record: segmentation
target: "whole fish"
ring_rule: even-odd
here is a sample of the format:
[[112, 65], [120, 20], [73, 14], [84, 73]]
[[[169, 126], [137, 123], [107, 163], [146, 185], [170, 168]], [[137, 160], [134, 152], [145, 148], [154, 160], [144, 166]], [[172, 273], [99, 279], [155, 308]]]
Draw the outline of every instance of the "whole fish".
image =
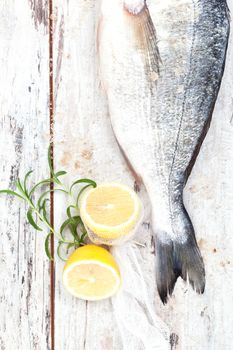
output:
[[108, 98], [109, 111], [114, 132], [121, 149], [136, 174], [143, 182], [150, 198], [152, 209], [152, 227], [155, 235], [156, 255], [156, 278], [159, 295], [164, 304], [172, 293], [178, 276], [188, 281], [198, 293], [203, 293], [205, 286], [205, 271], [202, 257], [198, 248], [192, 223], [183, 203], [183, 190], [207, 131], [219, 89], [224, 68], [229, 31], [228, 7], [225, 0], [155, 0], [150, 2], [154, 15], [152, 20], [147, 4], [144, 0], [101, 0], [101, 15], [98, 28], [98, 47], [101, 79]]

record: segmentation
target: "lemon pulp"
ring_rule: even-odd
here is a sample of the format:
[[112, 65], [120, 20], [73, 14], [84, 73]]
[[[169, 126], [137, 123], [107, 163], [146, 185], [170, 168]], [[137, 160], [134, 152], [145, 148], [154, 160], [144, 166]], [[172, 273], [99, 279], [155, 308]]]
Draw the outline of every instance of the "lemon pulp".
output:
[[69, 258], [64, 268], [63, 277], [63, 282], [65, 287], [72, 295], [85, 300], [98, 300], [107, 298], [111, 296], [119, 289], [121, 281], [119, 268], [111, 254], [105, 249], [101, 247], [92, 245], [87, 245], [77, 249]]
[[104, 184], [97, 186], [97, 187], [86, 192], [81, 200], [80, 213], [85, 226], [96, 235], [103, 238], [113, 239], [128, 234], [136, 225], [142, 214], [142, 206], [138, 197], [134, 191], [127, 187], [120, 184]]

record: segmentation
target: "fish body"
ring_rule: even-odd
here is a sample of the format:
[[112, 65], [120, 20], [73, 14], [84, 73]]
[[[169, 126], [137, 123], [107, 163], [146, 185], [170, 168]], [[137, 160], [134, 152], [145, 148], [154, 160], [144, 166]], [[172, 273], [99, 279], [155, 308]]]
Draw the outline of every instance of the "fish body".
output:
[[205, 285], [205, 271], [202, 257], [198, 248], [192, 223], [183, 203], [183, 191], [209, 125], [223, 74], [229, 31], [228, 7], [225, 0], [153, 0], [153, 22], [146, 1], [138, 0], [102, 0], [101, 15], [98, 32], [98, 44], [101, 78], [107, 95], [112, 126], [117, 140], [124, 154], [137, 175], [143, 182], [150, 198], [152, 209], [152, 224], [156, 245], [156, 276], [158, 291], [162, 301], [166, 302], [173, 290], [176, 281], [179, 276], [188, 281], [198, 293], [203, 293]]

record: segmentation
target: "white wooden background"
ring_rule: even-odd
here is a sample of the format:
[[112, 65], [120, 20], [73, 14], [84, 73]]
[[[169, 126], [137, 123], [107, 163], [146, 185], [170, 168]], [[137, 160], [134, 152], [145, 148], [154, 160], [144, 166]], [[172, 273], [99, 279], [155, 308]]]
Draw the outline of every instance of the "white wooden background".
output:
[[[233, 38], [231, 34], [224, 77], [210, 129], [185, 190], [185, 201], [194, 223], [198, 240], [205, 262], [207, 277], [206, 290], [204, 296], [198, 296], [181, 281], [177, 283], [174, 294], [167, 306], [162, 305], [157, 295], [154, 276], [154, 252], [153, 243], [147, 217], [141, 229], [141, 241], [146, 247], [137, 247], [142, 269], [147, 278], [149, 295], [155, 311], [169, 327], [171, 336], [171, 349], [194, 350], [231, 350], [233, 346], [233, 182]], [[0, 197], [0, 350], [28, 349], [75, 350], [122, 350], [120, 336], [113, 313], [112, 300], [90, 303], [74, 299], [64, 291], [61, 283], [62, 261], [55, 259], [55, 318], [51, 318], [50, 294], [50, 268], [43, 249], [44, 239], [25, 222], [25, 205], [11, 197]], [[54, 41], [54, 120], [55, 162], [57, 166], [67, 169], [69, 173], [68, 181], [83, 176], [95, 179], [99, 182], [104, 180], [121, 181], [133, 186], [133, 180], [120, 153], [113, 137], [107, 112], [106, 99], [101, 89], [96, 59], [95, 34], [99, 0], [53, 0]], [[48, 0], [2, 0], [0, 7], [0, 188], [13, 186], [14, 180], [31, 168], [35, 170], [34, 177], [38, 179], [48, 174], [46, 156], [49, 137], [49, 45], [48, 25], [49, 21]], [[66, 203], [59, 197], [55, 197], [55, 226], [60, 224]], [[142, 189], [141, 195], [146, 205], [148, 199]], [[228, 5], [233, 11], [233, 0], [228, 0]], [[55, 340], [55, 346], [51, 346], [52, 336]], [[161, 0], [150, 0], [154, 5]]]

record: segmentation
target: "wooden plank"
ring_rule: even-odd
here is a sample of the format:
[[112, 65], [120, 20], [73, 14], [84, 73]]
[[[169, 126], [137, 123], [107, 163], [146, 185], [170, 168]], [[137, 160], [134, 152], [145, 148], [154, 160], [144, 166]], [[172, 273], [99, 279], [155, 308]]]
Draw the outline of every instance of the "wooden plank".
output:
[[[133, 179], [119, 150], [112, 132], [106, 102], [106, 97], [101, 89], [96, 55], [95, 38], [98, 3], [91, 1], [81, 1], [78, 5], [75, 0], [67, 2], [56, 2], [55, 11], [55, 52], [54, 56], [55, 70], [55, 94], [56, 98], [54, 138], [55, 142], [55, 158], [57, 168], [64, 167], [69, 173], [68, 182], [75, 178], [89, 177], [95, 179], [99, 182], [108, 181], [118, 181], [133, 186]], [[89, 303], [73, 298], [64, 291], [61, 282], [61, 277], [63, 266], [62, 262], [56, 261], [56, 273], [57, 277], [55, 307], [55, 349], [122, 349], [123, 340], [114, 315], [114, 300], [108, 300], [96, 303]], [[153, 267], [154, 257], [151, 253], [151, 239], [148, 239], [148, 248], [144, 250], [143, 257], [145, 273]], [[68, 203], [56, 197], [55, 204], [56, 219], [57, 225], [64, 217], [64, 209]], [[138, 341], [132, 338], [131, 345], [134, 350], [138, 349]], [[151, 295], [156, 290], [154, 282], [150, 289]], [[146, 230], [142, 231], [147, 234]]]
[[[46, 155], [49, 128], [48, 107], [48, 44], [47, 21], [47, 1], [0, 1], [0, 51], [1, 73], [0, 96], [0, 162], [1, 166], [0, 181], [0, 188], [14, 188], [14, 182], [18, 176], [22, 176], [30, 169], [34, 169], [33, 178], [37, 180], [48, 174]], [[0, 202], [1, 213], [0, 222], [0, 278], [1, 282], [0, 301], [0, 350], [25, 349], [50, 349], [49, 270], [49, 264], [44, 252], [44, 239], [25, 221], [26, 205], [11, 197], [1, 195]]]
[[[124, 163], [113, 139], [107, 114], [106, 102], [99, 89], [98, 69], [95, 58], [95, 14], [98, 5], [93, 1], [82, 1], [78, 3], [73, 0], [68, 2], [56, 1], [55, 12], [56, 17], [55, 40], [55, 94], [56, 98], [55, 121], [55, 156], [57, 167], [63, 166], [69, 173], [69, 180], [84, 177], [89, 177], [101, 181], [108, 179], [129, 181], [129, 176]], [[56, 261], [56, 295], [55, 304], [56, 308], [55, 319], [55, 343], [56, 349], [108, 349], [117, 348], [118, 336], [112, 312], [111, 301], [107, 300], [99, 303], [88, 303], [73, 298], [65, 292], [61, 284], [62, 262]], [[62, 220], [57, 218], [64, 217], [64, 208], [67, 203], [61, 204], [58, 197], [55, 201], [55, 208], [57, 223]], [[61, 321], [65, 318], [66, 322]]]
[[[222, 350], [230, 348], [232, 337], [233, 316], [230, 309], [233, 285], [232, 254], [233, 242], [231, 230], [233, 218], [231, 212], [233, 202], [232, 179], [233, 174], [232, 149], [233, 144], [232, 99], [229, 92], [232, 88], [232, 52], [233, 40], [231, 35], [225, 75], [219, 97], [216, 106], [210, 131], [205, 141], [185, 191], [185, 201], [192, 218], [206, 265], [207, 279], [206, 293], [202, 296], [198, 296], [181, 280], [177, 283], [174, 294], [167, 306], [162, 306], [156, 291], [154, 272], [154, 244], [149, 225], [149, 211], [136, 239], [146, 246], [135, 248], [138, 261], [143, 272], [152, 313], [158, 313], [170, 329], [170, 349], [195, 350], [205, 349]], [[62, 166], [69, 171], [68, 182], [75, 178], [88, 177], [101, 181], [119, 181], [132, 186], [133, 180], [115, 142], [111, 129], [105, 96], [101, 88], [95, 44], [96, 21], [99, 3], [93, 0], [81, 1], [70, 0], [66, 1], [56, 0], [54, 9], [55, 23], [55, 54], [54, 58], [55, 78], [55, 156], [57, 168]], [[95, 303], [88, 303], [74, 299], [65, 292], [61, 283], [63, 263], [56, 261], [56, 282], [55, 345], [56, 349], [98, 349], [122, 350], [124, 342], [114, 315], [114, 300]], [[64, 216], [64, 209], [68, 202], [57, 196], [55, 202], [56, 222], [57, 226]], [[150, 2], [151, 16], [156, 18], [156, 5], [159, 0], [154, 0]], [[146, 206], [150, 206], [143, 188], [140, 193]], [[140, 345], [134, 342], [134, 350], [140, 349]], [[229, 6], [233, 11], [233, 1], [229, 0]], [[132, 336], [126, 332], [124, 338]], [[221, 335], [224, 328], [224, 337]]]

